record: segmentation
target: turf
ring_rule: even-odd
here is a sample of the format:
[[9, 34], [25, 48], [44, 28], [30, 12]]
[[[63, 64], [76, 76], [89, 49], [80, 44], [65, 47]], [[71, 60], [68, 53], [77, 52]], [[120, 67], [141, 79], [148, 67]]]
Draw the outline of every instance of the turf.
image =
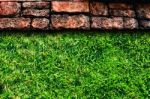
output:
[[115, 32], [111, 33], [94, 31], [90, 32], [75, 31], [75, 32], [66, 31], [65, 33], [60, 32], [46, 33], [20, 33], [22, 32], [15, 33], [1, 32], [0, 35], [0, 99], [6, 99], [10, 98], [15, 99], [25, 98], [32, 99], [36, 98], [47, 99], [47, 98], [54, 99], [109, 99], [148, 99], [149, 95], [150, 87], [150, 33], [139, 32], [137, 33]]

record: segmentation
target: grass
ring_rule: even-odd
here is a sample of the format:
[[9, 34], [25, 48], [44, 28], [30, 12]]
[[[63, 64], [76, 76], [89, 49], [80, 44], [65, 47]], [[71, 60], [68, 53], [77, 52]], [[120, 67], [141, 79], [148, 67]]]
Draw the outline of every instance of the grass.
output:
[[42, 33], [25, 33], [17, 32], [19, 33], [1, 32], [0, 35], [0, 99], [7, 98], [17, 99], [28, 98], [32, 99], [36, 98], [69, 99], [94, 99], [98, 98], [103, 99], [148, 99], [149, 95], [150, 87], [150, 33], [139, 32], [135, 33], [127, 33], [123, 32], [115, 33], [116, 32], [111, 33], [94, 31], [92, 32], [84, 32], [80, 31], [76, 33], [76, 31], [72, 33], [69, 30], [64, 33], [58, 32], [59, 33], [54, 32], [50, 34]]

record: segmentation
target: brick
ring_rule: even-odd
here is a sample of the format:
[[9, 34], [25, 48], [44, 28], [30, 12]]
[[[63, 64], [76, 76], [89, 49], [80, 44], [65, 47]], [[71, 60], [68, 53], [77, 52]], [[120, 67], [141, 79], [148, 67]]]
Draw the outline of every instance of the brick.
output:
[[90, 3], [90, 10], [93, 15], [106, 15], [104, 16], [108, 15], [108, 8], [106, 4], [98, 2], [94, 2]]
[[51, 19], [52, 23], [52, 28], [55, 29], [89, 29], [90, 27], [89, 18], [87, 16], [81, 15], [75, 15], [71, 16], [67, 15], [52, 15]]
[[137, 6], [137, 10], [136, 8], [138, 15], [138, 17], [143, 18], [145, 18], [150, 19], [150, 4], [138, 4]]
[[135, 17], [135, 12], [134, 11], [129, 9], [130, 10], [110, 10], [110, 15], [113, 16], [126, 17]]
[[118, 9], [123, 10], [132, 9], [134, 7], [132, 5], [124, 3], [109, 3], [109, 8], [112, 9], [117, 9], [120, 10]]
[[50, 6], [50, 2], [44, 2], [41, 1], [37, 2], [23, 2], [23, 7], [26, 8], [41, 8], [42, 9], [51, 7]]
[[138, 21], [136, 19], [132, 18], [125, 18], [124, 21], [124, 29], [138, 29]]
[[52, 1], [52, 11], [57, 12], [89, 12], [89, 6], [88, 2], [72, 2], [58, 1], [60, 2], [56, 1]]
[[24, 16], [33, 17], [31, 16], [40, 17], [49, 17], [49, 10], [47, 9], [42, 10], [32, 9], [27, 9], [23, 10], [23, 16]]
[[109, 3], [109, 7], [110, 11], [109, 9], [110, 16], [119, 17], [135, 17], [135, 13], [133, 9], [133, 5], [125, 3]]
[[93, 16], [92, 21], [91, 27], [97, 29], [123, 29], [123, 19], [118, 17], [111, 18], [101, 17], [94, 17]]
[[33, 19], [32, 23], [32, 27], [35, 29], [48, 29], [49, 27], [49, 20], [45, 18], [36, 18], [34, 19]]
[[150, 21], [146, 20], [140, 20], [140, 23], [141, 27], [139, 28], [144, 29], [150, 29]]
[[20, 11], [20, 4], [16, 2], [0, 2], [0, 15], [7, 16], [13, 15], [17, 15]]
[[30, 22], [32, 21], [28, 18], [0, 18], [0, 29], [26, 29], [30, 27]]

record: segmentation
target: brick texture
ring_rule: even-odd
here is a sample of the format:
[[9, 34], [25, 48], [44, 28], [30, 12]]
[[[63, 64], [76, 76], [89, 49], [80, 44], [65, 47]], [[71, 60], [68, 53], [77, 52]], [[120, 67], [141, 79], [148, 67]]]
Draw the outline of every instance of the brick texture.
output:
[[[124, 0], [113, 0], [38, 0], [0, 0], [0, 30], [20, 30], [24, 29], [31, 30], [51, 30], [72, 29], [77, 29], [88, 30], [92, 29], [107, 30], [113, 30], [111, 29], [120, 30], [127, 29], [131, 30], [136, 29], [150, 29], [150, 2], [144, 2], [140, 3], [134, 2], [130, 2], [131, 0], [125, 0], [129, 2], [123, 2]], [[107, 1], [108, 2], [103, 2], [103, 1]]]

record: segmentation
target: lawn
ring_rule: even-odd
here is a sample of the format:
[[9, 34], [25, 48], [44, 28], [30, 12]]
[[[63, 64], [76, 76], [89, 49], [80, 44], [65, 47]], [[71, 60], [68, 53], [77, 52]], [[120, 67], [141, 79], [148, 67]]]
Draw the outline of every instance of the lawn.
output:
[[54, 99], [107, 99], [148, 99], [150, 88], [150, 32], [145, 33], [143, 32], [132, 33], [127, 33], [122, 31], [109, 33], [110, 32], [101, 32], [95, 31], [91, 32], [81, 31], [67, 31], [63, 33], [59, 31], [51, 33], [44, 33], [39, 32], [35, 33], [27, 32], [2, 32], [1, 30], [0, 35], [0, 99], [6, 99], [10, 98], [15, 99], [21, 99], [28, 98], [32, 99], [36, 98], [47, 99], [47, 98]]

